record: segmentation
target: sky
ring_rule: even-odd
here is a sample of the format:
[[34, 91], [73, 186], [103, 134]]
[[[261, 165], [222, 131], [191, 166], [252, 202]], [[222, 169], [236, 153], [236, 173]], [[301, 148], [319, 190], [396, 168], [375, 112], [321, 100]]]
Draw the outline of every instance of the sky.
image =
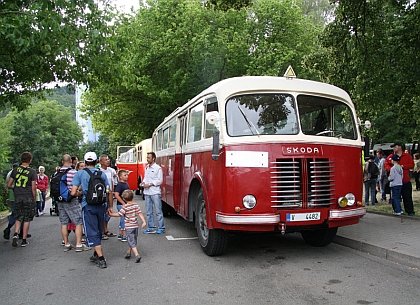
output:
[[141, 0], [113, 0], [113, 2], [118, 8], [122, 7], [125, 12], [129, 13], [133, 5], [134, 9], [138, 9], [139, 7], [139, 1]]

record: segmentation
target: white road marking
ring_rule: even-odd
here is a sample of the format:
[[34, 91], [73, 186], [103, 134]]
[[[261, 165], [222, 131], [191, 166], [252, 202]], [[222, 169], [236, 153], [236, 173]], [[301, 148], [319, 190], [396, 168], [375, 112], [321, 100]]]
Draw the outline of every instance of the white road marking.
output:
[[166, 235], [167, 240], [172, 241], [185, 240], [189, 240], [198, 239], [198, 237], [189, 237], [179, 238], [175, 238], [172, 236], [168, 235], [167, 237]]

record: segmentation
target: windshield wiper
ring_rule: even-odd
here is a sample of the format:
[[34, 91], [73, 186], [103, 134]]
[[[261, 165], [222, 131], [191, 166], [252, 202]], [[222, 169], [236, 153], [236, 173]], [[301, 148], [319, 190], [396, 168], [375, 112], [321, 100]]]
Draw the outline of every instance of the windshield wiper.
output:
[[254, 135], [253, 130], [252, 132], [251, 126], [253, 127], [258, 135], [260, 135], [260, 133], [253, 123], [251, 122], [243, 111], [239, 106], [238, 104], [238, 109], [239, 109], [246, 122], [247, 123], [250, 130], [253, 135]]

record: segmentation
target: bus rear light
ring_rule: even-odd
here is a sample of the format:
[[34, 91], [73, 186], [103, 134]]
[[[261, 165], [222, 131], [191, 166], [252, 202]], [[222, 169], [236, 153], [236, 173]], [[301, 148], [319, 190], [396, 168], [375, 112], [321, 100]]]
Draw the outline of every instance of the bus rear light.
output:
[[256, 205], [256, 200], [255, 196], [251, 195], [245, 195], [243, 199], [243, 204], [246, 209], [253, 209]]

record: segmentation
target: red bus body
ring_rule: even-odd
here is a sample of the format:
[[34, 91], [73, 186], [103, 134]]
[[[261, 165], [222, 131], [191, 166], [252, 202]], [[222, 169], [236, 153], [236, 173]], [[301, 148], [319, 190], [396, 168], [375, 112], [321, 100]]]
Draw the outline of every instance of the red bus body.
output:
[[[338, 227], [348, 225], [357, 224], [366, 211], [362, 203], [362, 142], [359, 131], [354, 107], [347, 93], [337, 87], [312, 81], [274, 77], [244, 77], [224, 80], [205, 90], [165, 119], [153, 133], [153, 149], [157, 154], [157, 162], [163, 169], [162, 200], [166, 208], [170, 207], [187, 220], [195, 222], [201, 246], [207, 255], [219, 255], [227, 251], [228, 231], [271, 232], [300, 232], [307, 243], [316, 246], [325, 246], [332, 241]], [[315, 114], [323, 118], [325, 130], [316, 130]], [[274, 125], [266, 118], [277, 117]], [[281, 100], [279, 104], [270, 104], [277, 99]], [[199, 112], [202, 118], [201, 130], [199, 120]], [[266, 106], [264, 98], [270, 101]], [[290, 115], [295, 108], [296, 114]]]
[[137, 193], [141, 190], [139, 186], [140, 182], [143, 180], [147, 163], [147, 152], [151, 151], [151, 139], [146, 139], [134, 146], [117, 146], [117, 155], [116, 164], [118, 171], [123, 169], [129, 171], [128, 183], [131, 190], [135, 190]]

